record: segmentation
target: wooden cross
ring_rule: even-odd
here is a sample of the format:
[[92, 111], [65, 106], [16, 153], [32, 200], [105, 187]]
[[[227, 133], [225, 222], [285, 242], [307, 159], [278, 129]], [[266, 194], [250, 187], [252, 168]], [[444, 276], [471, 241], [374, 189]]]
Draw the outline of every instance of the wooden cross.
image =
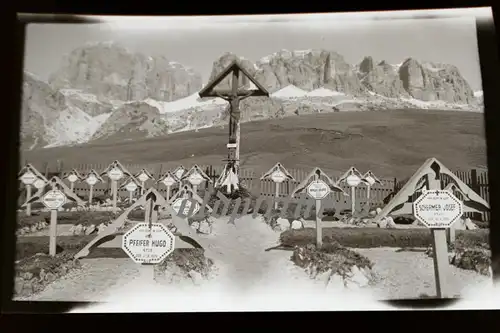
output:
[[[241, 136], [240, 126], [241, 112], [239, 108], [240, 102], [247, 97], [256, 96], [262, 96], [269, 97], [268, 91], [258, 82], [235, 60], [212, 80], [208, 85], [199, 92], [200, 98], [211, 97], [219, 97], [229, 102], [230, 109], [229, 126], [228, 153], [227, 164], [225, 169], [230, 170], [236, 170], [236, 173], [239, 174], [240, 147], [240, 140]], [[231, 74], [232, 72], [232, 84], [230, 90], [216, 90], [215, 88], [220, 82]], [[239, 89], [239, 83], [240, 75], [242, 75], [255, 85], [256, 89]], [[225, 180], [221, 180], [223, 184]]]

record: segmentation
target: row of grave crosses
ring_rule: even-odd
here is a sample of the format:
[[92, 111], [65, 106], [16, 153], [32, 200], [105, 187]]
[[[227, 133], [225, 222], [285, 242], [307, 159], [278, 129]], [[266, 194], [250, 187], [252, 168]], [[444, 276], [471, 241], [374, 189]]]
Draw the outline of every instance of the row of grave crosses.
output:
[[[340, 192], [346, 195], [340, 186], [343, 182], [351, 188], [351, 211], [355, 213], [355, 188], [361, 184], [367, 185], [367, 204], [369, 204], [371, 187], [376, 184], [383, 184], [370, 170], [363, 175], [353, 166], [345, 173], [335, 182], [330, 178], [319, 168], [315, 168], [297, 187], [291, 194], [291, 196], [306, 190], [315, 192], [318, 195], [309, 195], [312, 197], [322, 199], [329, 195], [331, 191]], [[291, 174], [287, 171], [281, 163], [277, 163], [267, 172], [261, 178], [261, 180], [270, 179], [276, 184], [275, 197], [279, 197], [280, 189], [280, 184], [286, 181], [295, 181]], [[320, 177], [327, 179], [327, 184]], [[276, 200], [275, 207], [276, 209], [278, 204]]]
[[[132, 202], [134, 192], [139, 188], [141, 196], [145, 191], [145, 183], [149, 180], [156, 180], [156, 184], [161, 183], [167, 187], [167, 200], [169, 199], [172, 186], [188, 181], [192, 186], [195, 193], [199, 185], [204, 182], [211, 182], [210, 177], [204, 173], [199, 166], [194, 165], [191, 169], [187, 170], [182, 166], [177, 167], [174, 171], [168, 171], [164, 174], [159, 176], [158, 181], [145, 169], [134, 175], [118, 161], [113, 161], [103, 172], [99, 173], [92, 169], [85, 175], [80, 174], [77, 170], [74, 169], [64, 174], [61, 178], [69, 181], [71, 187], [67, 190], [77, 197], [74, 193], [74, 184], [79, 181], [85, 181], [90, 187], [88, 204], [92, 204], [93, 188], [98, 182], [106, 183], [102, 176], [107, 176], [111, 182], [111, 189], [113, 200], [113, 209], [116, 210], [117, 196], [118, 189], [126, 189], [130, 194], [129, 201]], [[41, 195], [47, 191], [47, 185], [51, 182], [38, 171], [31, 164], [27, 164], [19, 173], [19, 178], [26, 188], [26, 198], [25, 205], [27, 214], [31, 216], [31, 203], [35, 200], [41, 199]], [[64, 184], [59, 177], [55, 176], [50, 180], [58, 184]], [[31, 195], [32, 185], [38, 190], [35, 196]], [[124, 183], [118, 184], [121, 179], [125, 179]]]

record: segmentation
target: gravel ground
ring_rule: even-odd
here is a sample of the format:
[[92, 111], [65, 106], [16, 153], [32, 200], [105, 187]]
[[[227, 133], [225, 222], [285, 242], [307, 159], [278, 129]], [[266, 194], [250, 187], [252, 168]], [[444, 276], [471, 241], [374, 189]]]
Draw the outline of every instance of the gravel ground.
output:
[[[422, 294], [432, 296], [436, 296], [433, 260], [422, 252], [396, 252], [397, 248], [374, 248], [370, 249], [352, 249], [367, 257], [375, 264], [373, 269], [379, 278], [373, 289], [381, 299], [394, 299], [415, 298]], [[481, 288], [491, 283], [491, 278], [481, 275], [475, 271], [465, 270], [450, 265], [450, 272], [447, 278], [447, 285], [450, 291], [453, 295], [461, 295], [477, 287]]]
[[41, 292], [28, 298], [18, 299], [16, 300], [51, 301], [101, 301], [109, 298], [112, 292], [115, 287], [120, 287], [140, 278], [142, 266], [136, 264], [131, 260], [127, 258], [101, 258], [97, 259], [81, 259], [82, 268], [72, 271], [62, 278], [50, 284]]
[[[201, 288], [207, 290], [215, 288], [233, 294], [260, 294], [265, 290], [275, 293], [289, 294], [291, 290], [304, 292], [308, 290], [321, 294], [325, 294], [324, 284], [310, 279], [303, 270], [293, 264], [290, 259], [291, 252], [275, 250], [266, 252], [265, 249], [277, 246], [279, 234], [273, 231], [261, 221], [246, 216], [235, 221], [236, 225], [228, 224], [226, 219], [219, 219], [214, 225], [212, 235], [199, 236], [205, 238], [214, 254], [215, 269], [211, 279], [195, 283], [191, 281], [175, 281], [171, 286], [178, 291]], [[98, 258], [81, 260], [82, 268], [72, 272], [63, 278], [51, 284], [39, 294], [32, 296], [29, 300], [78, 301], [102, 301], [125, 296], [129, 290], [137, 290], [146, 285], [162, 285], [163, 278], [154, 283], [152, 269], [137, 264], [127, 258]], [[369, 291], [379, 299], [417, 298], [421, 294], [434, 295], [435, 291], [432, 259], [420, 252], [395, 252], [396, 248], [378, 248], [376, 249], [354, 249], [375, 262], [374, 269], [379, 278]], [[450, 265], [451, 274], [449, 279], [453, 292], [458, 294], [475, 286], [483, 285], [492, 280], [475, 272], [462, 270]], [[120, 240], [115, 239], [112, 244], [116, 247], [120, 245]]]

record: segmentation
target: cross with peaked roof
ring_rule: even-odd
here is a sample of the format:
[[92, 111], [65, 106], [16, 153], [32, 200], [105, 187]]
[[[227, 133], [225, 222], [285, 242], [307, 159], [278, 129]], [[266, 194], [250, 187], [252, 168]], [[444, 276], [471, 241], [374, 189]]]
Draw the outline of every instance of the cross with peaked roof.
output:
[[[229, 130], [228, 155], [227, 162], [221, 175], [228, 176], [232, 179], [228, 182], [225, 176], [216, 183], [225, 185], [230, 193], [238, 188], [239, 177], [240, 139], [240, 123], [241, 113], [239, 107], [240, 101], [248, 97], [255, 96], [263, 96], [268, 97], [269, 93], [259, 82], [255, 80], [249, 72], [243, 68], [237, 60], [234, 60], [222, 71], [205, 87], [199, 93], [200, 98], [209, 97], [218, 97], [228, 101], [230, 105]], [[216, 86], [232, 73], [232, 90], [215, 90]], [[239, 85], [241, 75], [247, 78], [252, 85], [257, 89], [241, 89]], [[236, 177], [233, 177], [233, 170], [236, 170]]]

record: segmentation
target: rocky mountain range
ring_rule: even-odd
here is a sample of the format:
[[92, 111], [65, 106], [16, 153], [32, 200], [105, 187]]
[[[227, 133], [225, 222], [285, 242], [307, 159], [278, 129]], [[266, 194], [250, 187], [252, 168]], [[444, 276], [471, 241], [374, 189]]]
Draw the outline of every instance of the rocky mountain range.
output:
[[[24, 72], [21, 137], [23, 149], [29, 149], [86, 143], [107, 140], [120, 141], [166, 135], [177, 132], [227, 124], [228, 104], [220, 98], [200, 99], [197, 94], [203, 87], [202, 76], [193, 69], [163, 57], [152, 57], [130, 51], [114, 42], [86, 44], [65, 56], [60, 67], [44, 82], [31, 73]], [[243, 121], [302, 115], [317, 112], [329, 112], [411, 108], [474, 111], [482, 111], [482, 96], [480, 92], [474, 92], [455, 66], [421, 61], [411, 58], [405, 59], [401, 64], [395, 65], [367, 56], [357, 64], [348, 64], [339, 53], [325, 50], [308, 50], [294, 51], [282, 50], [259, 60], [255, 63], [231, 53], [226, 53], [214, 61], [210, 79], [214, 77], [235, 59], [269, 91], [271, 98], [253, 97], [244, 100], [241, 105]], [[217, 89], [229, 89], [230, 77], [218, 84]], [[250, 82], [242, 76], [240, 86], [251, 86]]]

